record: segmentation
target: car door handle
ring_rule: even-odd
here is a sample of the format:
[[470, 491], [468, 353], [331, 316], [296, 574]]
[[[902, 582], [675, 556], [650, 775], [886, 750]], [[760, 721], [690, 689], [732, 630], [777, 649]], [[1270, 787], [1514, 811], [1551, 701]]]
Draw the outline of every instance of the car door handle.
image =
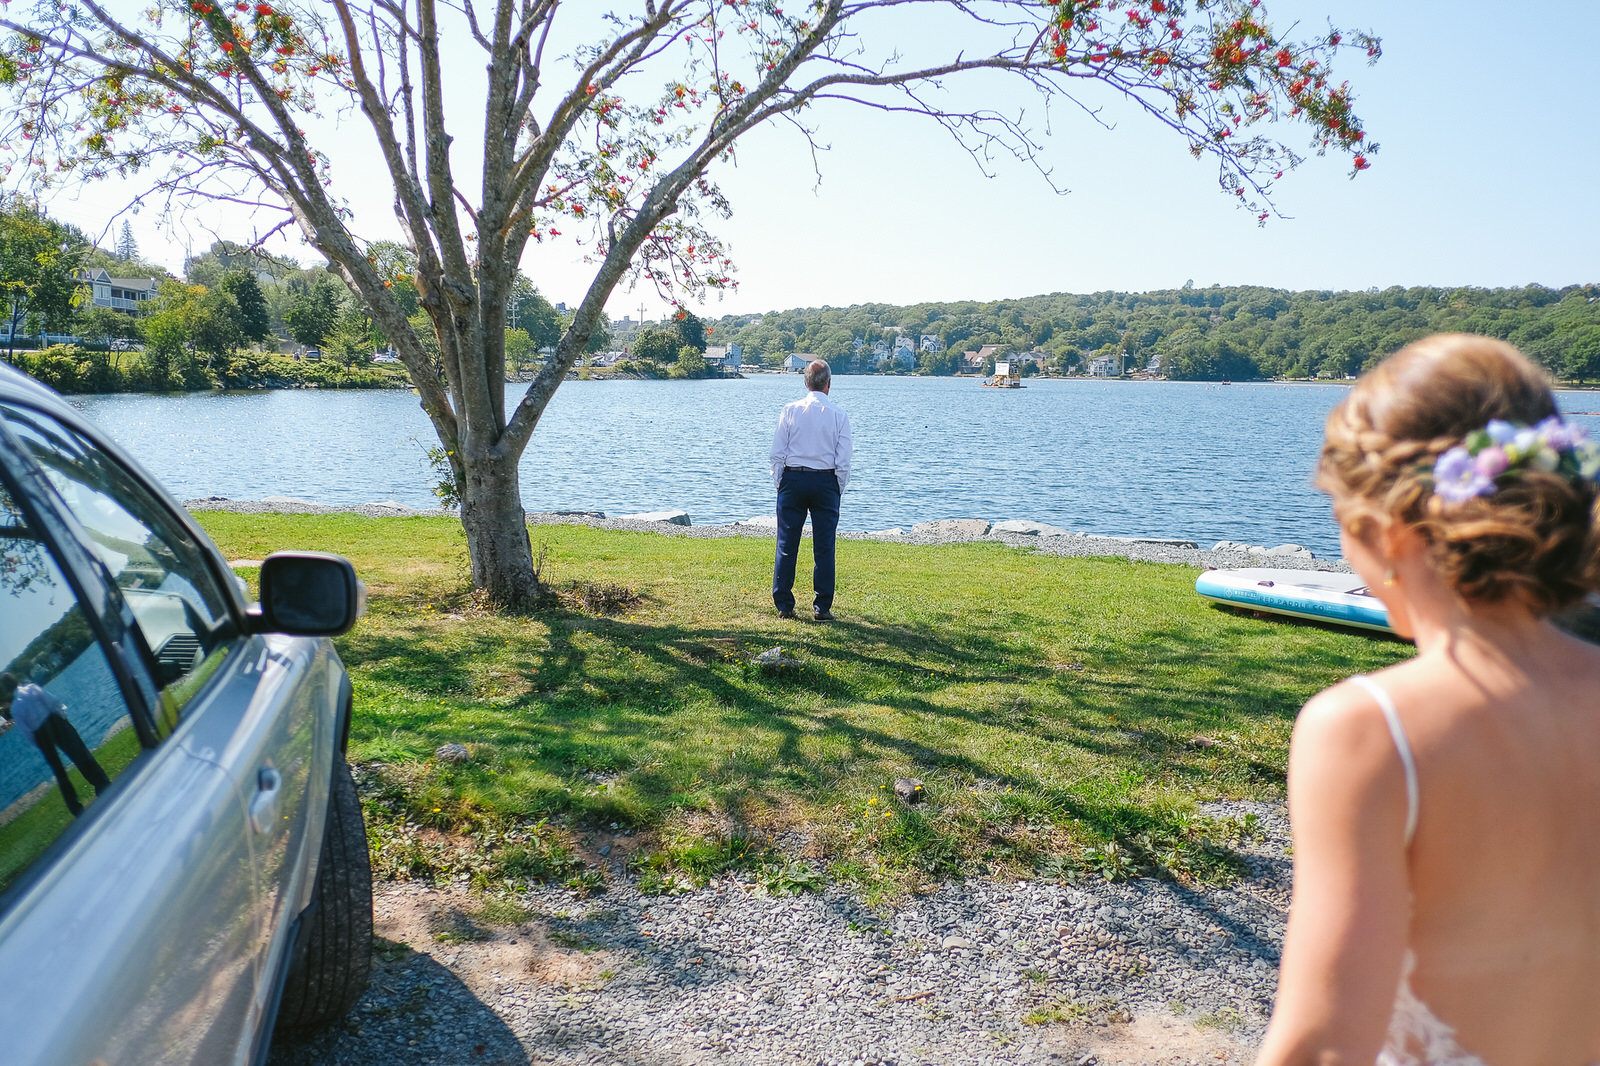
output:
[[252, 828], [257, 834], [265, 833], [275, 826], [280, 802], [282, 797], [282, 776], [277, 770], [269, 766], [261, 769], [258, 773], [258, 790], [250, 804], [249, 812]]

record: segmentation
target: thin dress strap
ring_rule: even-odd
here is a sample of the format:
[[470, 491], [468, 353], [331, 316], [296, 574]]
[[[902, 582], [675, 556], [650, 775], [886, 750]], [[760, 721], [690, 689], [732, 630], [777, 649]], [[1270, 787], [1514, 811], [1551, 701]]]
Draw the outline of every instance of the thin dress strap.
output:
[[1413, 755], [1406, 735], [1391, 696], [1377, 682], [1365, 675], [1355, 675], [1349, 679], [1364, 689], [1380, 707], [1386, 722], [1403, 768], [1407, 798], [1407, 813], [1404, 838], [1407, 847], [1411, 843], [1418, 818], [1419, 792], [1417, 773]]

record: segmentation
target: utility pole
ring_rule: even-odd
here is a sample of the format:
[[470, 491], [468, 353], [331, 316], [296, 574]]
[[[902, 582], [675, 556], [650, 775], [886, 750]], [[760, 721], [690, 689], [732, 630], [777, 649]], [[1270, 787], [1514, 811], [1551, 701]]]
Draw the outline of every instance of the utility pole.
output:
[[645, 305], [641, 302], [639, 307], [640, 315], [639, 326], [642, 330], [645, 320]]

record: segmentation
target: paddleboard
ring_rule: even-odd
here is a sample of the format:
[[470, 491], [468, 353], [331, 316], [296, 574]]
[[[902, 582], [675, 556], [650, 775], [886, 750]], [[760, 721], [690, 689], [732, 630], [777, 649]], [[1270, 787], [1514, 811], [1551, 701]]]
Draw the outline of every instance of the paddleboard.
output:
[[1263, 568], [1206, 571], [1197, 578], [1195, 590], [1203, 599], [1227, 605], [1312, 620], [1393, 633], [1385, 606], [1369, 592], [1358, 575], [1323, 571]]

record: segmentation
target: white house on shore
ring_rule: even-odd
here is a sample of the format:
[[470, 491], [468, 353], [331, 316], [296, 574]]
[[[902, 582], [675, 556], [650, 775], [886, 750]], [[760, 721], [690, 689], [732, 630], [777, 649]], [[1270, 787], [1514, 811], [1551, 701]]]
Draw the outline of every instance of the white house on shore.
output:
[[808, 353], [795, 353], [788, 356], [784, 361], [782, 368], [787, 371], [804, 372], [805, 368], [817, 357]]
[[1090, 361], [1088, 368], [1088, 376], [1099, 377], [1119, 377], [1121, 373], [1121, 357], [1117, 355], [1102, 355]]
[[903, 348], [896, 348], [891, 354], [876, 356], [874, 364], [875, 369], [881, 369], [887, 364], [891, 364], [896, 368], [910, 370], [914, 370], [916, 366], [915, 356], [910, 350]]
[[736, 369], [742, 365], [742, 347], [736, 344], [707, 346], [704, 356], [708, 364], [719, 365]]
[[92, 305], [130, 312], [139, 310], [143, 302], [154, 297], [159, 287], [159, 278], [128, 278], [112, 277], [103, 267], [79, 271], [78, 279], [90, 287], [92, 295]]

